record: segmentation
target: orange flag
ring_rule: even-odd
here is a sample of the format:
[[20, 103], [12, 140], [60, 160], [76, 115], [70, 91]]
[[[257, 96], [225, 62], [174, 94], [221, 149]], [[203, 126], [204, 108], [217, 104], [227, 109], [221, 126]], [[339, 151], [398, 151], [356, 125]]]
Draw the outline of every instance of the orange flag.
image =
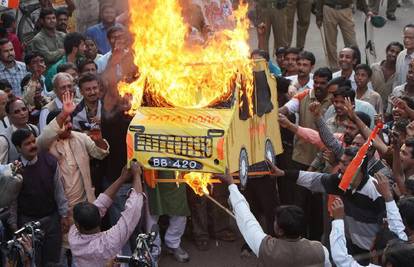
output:
[[382, 122], [381, 124], [377, 124], [373, 131], [371, 133], [368, 139], [365, 144], [362, 145], [357, 154], [348, 166], [343, 176], [339, 185], [339, 188], [344, 191], [346, 191], [349, 187], [354, 178], [359, 172], [359, 170], [365, 157], [368, 150], [372, 144], [373, 138], [374, 140], [378, 133], [382, 128], [383, 126]]
[[17, 9], [19, 6], [19, 2], [21, 1], [17, 0], [0, 0], [0, 6], [4, 6], [5, 7]]

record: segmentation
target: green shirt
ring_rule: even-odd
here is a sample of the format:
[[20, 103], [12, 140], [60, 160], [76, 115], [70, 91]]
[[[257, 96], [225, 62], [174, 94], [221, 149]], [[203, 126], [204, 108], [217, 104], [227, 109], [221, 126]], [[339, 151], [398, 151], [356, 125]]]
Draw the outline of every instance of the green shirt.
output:
[[57, 74], [57, 69], [59, 65], [67, 63], [67, 58], [68, 57], [64, 56], [63, 57], [49, 68], [46, 73], [45, 77], [45, 81], [46, 87], [48, 91], [52, 91], [53, 89], [52, 81], [54, 76]]
[[58, 50], [64, 48], [63, 42], [65, 37], [65, 33], [56, 31], [54, 36], [50, 35], [43, 29], [38, 32], [30, 43], [30, 47], [32, 51], [38, 51], [44, 56], [47, 66], [51, 65], [58, 61], [64, 54], [63, 51]]
[[[177, 185], [176, 183], [160, 183], [153, 189], [147, 187], [148, 201], [150, 209], [150, 213], [153, 215], [188, 216], [190, 215], [190, 211], [188, 205], [186, 191], [186, 185], [181, 183]], [[159, 178], [163, 178], [174, 179], [175, 175], [174, 171], [159, 171], [158, 174]]]

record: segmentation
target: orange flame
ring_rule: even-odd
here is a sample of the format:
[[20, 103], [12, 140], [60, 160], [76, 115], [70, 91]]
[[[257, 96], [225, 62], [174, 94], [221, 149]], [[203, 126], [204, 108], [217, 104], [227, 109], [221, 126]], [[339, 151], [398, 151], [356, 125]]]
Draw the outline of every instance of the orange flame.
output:
[[197, 195], [201, 196], [205, 195], [203, 194], [209, 195], [209, 190], [208, 192], [207, 186], [212, 183], [211, 182], [212, 174], [208, 173], [191, 172], [186, 174], [183, 177], [186, 182], [193, 190]]
[[[132, 106], [130, 111], [131, 115], [141, 106], [141, 102], [149, 97], [152, 105], [159, 106], [190, 108], [198, 108], [207, 107], [229, 99], [233, 92], [235, 83], [243, 83], [246, 93], [251, 96], [253, 92], [253, 76], [252, 63], [249, 57], [248, 34], [249, 21], [246, 16], [248, 9], [247, 4], [240, 5], [239, 9], [233, 12], [234, 16], [234, 28], [216, 32], [203, 43], [188, 45], [189, 27], [184, 22], [178, 0], [129, 0], [130, 12], [130, 31], [134, 38], [133, 48], [134, 56], [134, 63], [139, 69], [139, 77], [133, 83], [119, 82], [118, 89], [121, 95], [129, 94], [133, 95]], [[252, 103], [248, 103], [252, 113]]]

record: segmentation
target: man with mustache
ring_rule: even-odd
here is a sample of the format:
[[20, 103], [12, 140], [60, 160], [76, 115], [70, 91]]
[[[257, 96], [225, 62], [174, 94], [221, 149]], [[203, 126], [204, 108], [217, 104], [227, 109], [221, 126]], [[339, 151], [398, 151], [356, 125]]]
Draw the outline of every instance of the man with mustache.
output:
[[[57, 158], [59, 168], [62, 174], [62, 179], [69, 205], [69, 210], [72, 211], [73, 207], [78, 203], [86, 201], [91, 202], [95, 201], [95, 194], [91, 179], [90, 168], [90, 157], [103, 160], [109, 153], [109, 144], [98, 134], [89, 136], [83, 133], [72, 131], [72, 120], [71, 115], [75, 109], [75, 105], [73, 101], [73, 93], [66, 91], [62, 96], [62, 112], [54, 111], [49, 113], [47, 120], [48, 124], [43, 130], [42, 134], [38, 137], [37, 142], [39, 147], [48, 151]], [[68, 249], [68, 244], [64, 243], [64, 247]]]
[[386, 49], [386, 59], [380, 62], [375, 63], [371, 65], [372, 73], [371, 81], [373, 86], [377, 92], [381, 95], [383, 103], [384, 113], [387, 109], [388, 101], [388, 97], [391, 93], [393, 88], [393, 84], [395, 80], [397, 75], [396, 70], [396, 61], [399, 54], [403, 49], [403, 45], [398, 42], [391, 42]]
[[289, 88], [288, 94], [292, 96], [298, 92], [302, 92], [306, 89], [313, 89], [313, 74], [311, 73], [316, 61], [313, 53], [307, 51], [303, 51], [298, 55], [297, 66], [297, 75], [289, 76], [285, 78], [291, 80], [291, 84]]
[[24, 77], [28, 74], [25, 63], [21, 62], [15, 60], [15, 53], [13, 45], [8, 39], [0, 39], [0, 79], [6, 80], [11, 84], [13, 93], [16, 96], [21, 96], [22, 94], [20, 84]]
[[80, 92], [83, 96], [83, 100], [76, 106], [75, 110], [72, 114], [73, 120], [73, 128], [82, 132], [91, 130], [95, 126], [99, 127], [100, 123], [101, 111], [102, 107], [102, 103], [99, 97], [100, 95], [100, 86], [99, 81], [97, 76], [92, 74], [84, 74], [79, 80], [79, 86]]
[[22, 188], [10, 210], [10, 220], [12, 228], [15, 232], [20, 227], [29, 222], [34, 221], [40, 221], [42, 230], [45, 232], [44, 240], [40, 249], [36, 253], [36, 266], [47, 266], [59, 263], [62, 240], [62, 231], [68, 231], [68, 204], [61, 181], [61, 175], [56, 158], [46, 151], [39, 151], [35, 136], [29, 129], [19, 129], [12, 134], [12, 142], [21, 155], [19, 158], [23, 165], [22, 171], [23, 181]]

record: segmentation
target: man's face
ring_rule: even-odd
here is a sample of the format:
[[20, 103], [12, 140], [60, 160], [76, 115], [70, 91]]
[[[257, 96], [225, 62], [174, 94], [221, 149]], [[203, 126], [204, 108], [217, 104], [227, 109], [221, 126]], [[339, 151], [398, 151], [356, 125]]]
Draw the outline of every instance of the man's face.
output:
[[5, 112], [5, 108], [8, 101], [8, 95], [6, 93], [2, 92], [0, 92], [0, 116], [1, 118], [5, 116], [6, 115]]
[[65, 32], [67, 31], [68, 23], [68, 16], [66, 14], [62, 14], [57, 17], [57, 24], [56, 29], [60, 31]]
[[59, 138], [62, 139], [66, 139], [70, 137], [71, 136], [72, 126], [72, 119], [69, 115], [63, 125], [64, 130], [61, 133], [60, 131]]
[[337, 91], [338, 87], [338, 86], [337, 84], [333, 84], [331, 85], [327, 88], [328, 94], [332, 94], [331, 95], [335, 93]]
[[106, 7], [102, 12], [102, 21], [105, 23], [109, 24], [113, 24], [115, 22], [116, 16], [116, 10], [114, 8], [110, 7]]
[[397, 105], [394, 105], [392, 109], [392, 112], [393, 120], [396, 121], [402, 118], [407, 118], [409, 117], [408, 114], [405, 109], [402, 108]]
[[286, 65], [285, 67], [286, 60], [285, 62], [285, 57], [284, 53], [281, 53], [276, 56], [276, 60], [278, 65], [281, 69], [285, 69]]
[[81, 42], [78, 47], [76, 47], [74, 48], [78, 51], [76, 51], [76, 55], [77, 57], [81, 57], [85, 55], [86, 49], [86, 45], [84, 41], [81, 41]]
[[312, 70], [313, 66], [309, 60], [305, 59], [299, 59], [297, 62], [298, 73], [298, 77], [308, 77]]
[[412, 60], [409, 65], [408, 72], [407, 71], [406, 81], [408, 85], [413, 86], [414, 84], [414, 60]]
[[341, 116], [345, 116], [346, 114], [345, 107], [344, 109], [345, 103], [345, 98], [342, 96], [338, 95], [333, 97], [332, 103], [335, 109], [336, 115]]
[[44, 73], [46, 69], [46, 65], [43, 57], [39, 56], [35, 57], [30, 61], [30, 62], [28, 66], [30, 70], [32, 73], [36, 73], [39, 77], [44, 74]]
[[70, 69], [66, 70], [66, 74], [67, 73], [71, 75], [73, 79], [73, 83], [76, 84], [77, 84], [79, 76], [77, 70], [75, 69]]
[[10, 120], [13, 125], [21, 126], [27, 124], [28, 122], [29, 117], [29, 113], [28, 109], [24, 103], [20, 100], [16, 100], [13, 104], [10, 105], [10, 108], [8, 116]]
[[14, 48], [11, 42], [9, 42], [1, 46], [0, 47], [0, 60], [5, 63], [11, 63], [15, 61], [15, 53]]
[[390, 62], [396, 62], [398, 55], [401, 52], [400, 47], [393, 45], [386, 51], [386, 60]]
[[115, 31], [110, 35], [108, 40], [113, 51], [115, 48], [117, 43], [122, 49], [123, 48], [126, 46], [126, 42], [125, 33], [124, 31]]
[[338, 168], [339, 168], [338, 172], [342, 174], [344, 174], [346, 169], [352, 160], [353, 158], [350, 157], [344, 154], [343, 154], [340, 159], [339, 161]]
[[95, 64], [94, 63], [90, 63], [85, 65], [84, 66], [82, 70], [82, 74], [81, 72], [82, 75], [87, 74], [92, 74], [96, 75], [97, 73], [97, 69]]
[[18, 147], [19, 152], [23, 155], [22, 156], [28, 160], [30, 160], [34, 159], [37, 155], [38, 150], [35, 136], [32, 134], [22, 142], [21, 147]]
[[357, 147], [358, 149], [365, 143], [365, 139], [364, 138], [361, 134], [357, 134], [352, 142], [351, 146], [353, 147]]
[[93, 40], [86, 40], [85, 42], [86, 48], [85, 52], [85, 56], [89, 58], [90, 59], [94, 60], [96, 58], [98, 51], [96, 46]]
[[286, 69], [288, 72], [295, 73], [297, 72], [297, 67], [298, 55], [293, 53], [290, 53], [285, 55]]
[[62, 97], [65, 92], [68, 91], [72, 93], [74, 93], [74, 88], [73, 81], [64, 78], [60, 78], [57, 82], [55, 90], [56, 95], [61, 101], [62, 99]]
[[97, 102], [99, 99], [99, 94], [100, 90], [99, 85], [97, 81], [90, 81], [82, 84], [80, 88], [81, 93], [85, 100], [90, 103], [95, 102]]
[[414, 162], [414, 160], [412, 157], [412, 152], [413, 148], [411, 147], [409, 147], [404, 144], [401, 148], [400, 155], [401, 165], [404, 171], [408, 169], [413, 166]]
[[410, 50], [414, 49], [414, 28], [412, 27], [406, 27], [403, 33], [403, 42], [406, 49]]
[[363, 89], [367, 88], [367, 86], [369, 82], [370, 78], [368, 74], [365, 70], [361, 69], [360, 69], [355, 72], [355, 81], [357, 85], [357, 88]]
[[349, 48], [344, 48], [339, 54], [339, 58], [338, 60], [341, 70], [348, 70], [353, 69], [353, 65], [355, 64], [355, 60], [353, 57], [353, 50]]
[[51, 14], [46, 16], [45, 17], [42, 21], [42, 24], [45, 29], [52, 30], [56, 28], [57, 22], [55, 14]]
[[328, 94], [327, 90], [328, 78], [316, 76], [313, 77], [314, 83], [314, 85], [315, 95], [318, 100], [323, 100]]
[[344, 123], [345, 128], [344, 135], [344, 141], [347, 145], [351, 145], [355, 137], [359, 132], [359, 130], [356, 124], [349, 120], [346, 120]]

